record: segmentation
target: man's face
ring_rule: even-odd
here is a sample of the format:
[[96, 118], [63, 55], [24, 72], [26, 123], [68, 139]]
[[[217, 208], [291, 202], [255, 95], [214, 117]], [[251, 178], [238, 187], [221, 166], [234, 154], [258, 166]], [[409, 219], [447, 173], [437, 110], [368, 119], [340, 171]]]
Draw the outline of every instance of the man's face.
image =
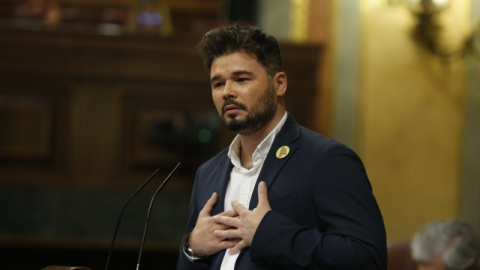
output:
[[213, 100], [217, 110], [224, 125], [232, 131], [247, 135], [256, 132], [268, 123], [274, 115], [276, 110], [276, 90], [267, 75], [265, 68], [257, 61], [256, 57], [250, 55], [242, 52], [235, 52], [230, 54], [221, 56], [214, 59], [212, 63], [210, 74]]

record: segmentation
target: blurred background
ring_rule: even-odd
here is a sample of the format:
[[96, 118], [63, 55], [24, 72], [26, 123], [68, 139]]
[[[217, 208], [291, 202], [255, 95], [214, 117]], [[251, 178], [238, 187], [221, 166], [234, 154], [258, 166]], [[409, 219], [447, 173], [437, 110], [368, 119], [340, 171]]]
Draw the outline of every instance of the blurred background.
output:
[[280, 41], [289, 82], [286, 107], [302, 125], [340, 141], [356, 150], [364, 162], [385, 221], [389, 245], [408, 243], [416, 231], [428, 221], [453, 217], [463, 218], [480, 228], [480, 0], [103, 0], [1, 0], [0, 14], [0, 269], [39, 269], [48, 265], [81, 265], [97, 269], [103, 268], [120, 210], [129, 197], [158, 167], [161, 173], [126, 209], [111, 262], [111, 269], [132, 269], [136, 264], [149, 202], [156, 188], [179, 161], [183, 166], [154, 201], [141, 269], [174, 269], [187, 218], [190, 192], [197, 166], [228, 145], [234, 135], [221, 127], [210, 96], [208, 75], [195, 51], [195, 45], [207, 30], [230, 23], [258, 25]]

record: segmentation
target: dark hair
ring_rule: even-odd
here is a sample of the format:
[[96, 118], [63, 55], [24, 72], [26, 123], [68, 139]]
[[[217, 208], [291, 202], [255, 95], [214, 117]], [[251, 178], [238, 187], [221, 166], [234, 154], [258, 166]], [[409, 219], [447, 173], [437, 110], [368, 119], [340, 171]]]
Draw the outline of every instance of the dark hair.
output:
[[258, 27], [254, 26], [247, 26], [232, 25], [213, 29], [206, 33], [198, 44], [197, 48], [206, 68], [210, 70], [214, 58], [239, 51], [256, 56], [258, 61], [264, 66], [268, 75], [272, 77], [278, 72], [283, 70], [281, 51], [277, 41], [274, 37], [266, 33]]

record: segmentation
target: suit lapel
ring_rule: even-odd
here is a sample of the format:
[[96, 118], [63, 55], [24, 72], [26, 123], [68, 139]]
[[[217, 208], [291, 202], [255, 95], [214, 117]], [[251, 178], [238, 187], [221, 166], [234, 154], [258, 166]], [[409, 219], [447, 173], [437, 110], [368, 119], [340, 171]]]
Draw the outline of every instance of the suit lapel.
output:
[[[269, 188], [274, 182], [278, 174], [286, 163], [294, 154], [298, 146], [298, 140], [300, 136], [300, 126], [289, 114], [284, 125], [280, 131], [276, 136], [267, 156], [255, 185], [249, 205], [249, 209], [251, 210], [257, 206], [258, 202], [258, 193], [257, 189], [259, 181], [265, 181]], [[277, 150], [286, 145], [289, 149], [288, 155], [282, 158], [277, 157]]]
[[[220, 184], [219, 190], [215, 190], [218, 194], [218, 199], [216, 204], [212, 210], [212, 214], [217, 214], [225, 211], [224, 208], [224, 204], [227, 186], [230, 179], [230, 175], [233, 168], [233, 166], [229, 158], [227, 156], [226, 158], [222, 158], [220, 164], [218, 164], [218, 175], [216, 176], [221, 183]], [[226, 152], [225, 155], [227, 155]]]

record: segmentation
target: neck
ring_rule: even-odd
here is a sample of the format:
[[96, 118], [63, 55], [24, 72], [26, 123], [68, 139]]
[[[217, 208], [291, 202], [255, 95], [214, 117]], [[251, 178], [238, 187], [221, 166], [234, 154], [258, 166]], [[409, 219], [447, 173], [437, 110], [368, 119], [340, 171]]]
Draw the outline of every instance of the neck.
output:
[[253, 162], [252, 157], [253, 153], [261, 142], [265, 139], [268, 135], [277, 125], [283, 117], [286, 111], [282, 111], [276, 113], [274, 117], [263, 127], [259, 130], [251, 134], [239, 134], [240, 146], [241, 146], [240, 151], [240, 157], [243, 166], [248, 169], [253, 167]]

